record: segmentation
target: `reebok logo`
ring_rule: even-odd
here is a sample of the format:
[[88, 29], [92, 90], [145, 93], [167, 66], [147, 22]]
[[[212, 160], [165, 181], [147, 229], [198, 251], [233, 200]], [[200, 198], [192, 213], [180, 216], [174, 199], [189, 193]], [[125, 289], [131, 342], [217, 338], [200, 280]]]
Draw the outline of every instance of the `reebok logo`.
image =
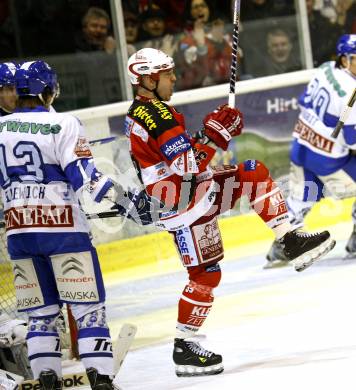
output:
[[[88, 381], [84, 375], [78, 374], [74, 374], [63, 378], [63, 388], [67, 388], [80, 387], [86, 385], [88, 385]], [[20, 389], [23, 390], [39, 390], [41, 386], [40, 385], [38, 381], [33, 380], [29, 380], [24, 382], [20, 385]]]

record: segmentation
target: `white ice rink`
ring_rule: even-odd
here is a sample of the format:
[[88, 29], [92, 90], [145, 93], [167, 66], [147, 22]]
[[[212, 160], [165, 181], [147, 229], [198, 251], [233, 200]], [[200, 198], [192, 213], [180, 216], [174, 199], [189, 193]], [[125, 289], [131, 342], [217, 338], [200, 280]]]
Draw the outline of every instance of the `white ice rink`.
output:
[[225, 389], [258, 390], [262, 389], [271, 390], [352, 390], [356, 389], [356, 260], [343, 260], [345, 241], [351, 230], [351, 224], [341, 224], [332, 229], [339, 240], [336, 247], [327, 257], [301, 273], [296, 273], [291, 267], [263, 270], [264, 252], [270, 243], [256, 244], [254, 256], [229, 258], [222, 263], [223, 275], [221, 284], [216, 290], [216, 300], [212, 311], [202, 330], [205, 337], [201, 339], [201, 345], [223, 355], [225, 370], [222, 374], [215, 376], [184, 378], [176, 378], [171, 356], [176, 316], [176, 304], [185, 282], [185, 275], [183, 271], [159, 274], [118, 284], [112, 278], [107, 282], [108, 310], [113, 336], [123, 322], [133, 322], [139, 326], [133, 350], [129, 352], [120, 372], [120, 383], [123, 390], [171, 390], [175, 389], [196, 390], [220, 390]]

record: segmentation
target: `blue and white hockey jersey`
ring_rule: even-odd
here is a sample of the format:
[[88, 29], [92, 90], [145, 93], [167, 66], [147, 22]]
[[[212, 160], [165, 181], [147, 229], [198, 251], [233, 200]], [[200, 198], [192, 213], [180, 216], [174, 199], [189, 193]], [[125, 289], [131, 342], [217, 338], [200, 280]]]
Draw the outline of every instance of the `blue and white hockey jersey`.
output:
[[99, 202], [112, 185], [111, 181], [100, 173], [95, 167], [89, 146], [85, 136], [83, 127], [78, 119], [68, 114], [49, 112], [42, 106], [31, 110], [25, 109], [0, 118], [0, 185], [2, 189], [2, 197], [7, 235], [10, 236], [21, 233], [88, 233], [89, 229], [84, 212], [80, 208], [78, 198], [84, 188], [88, 189], [93, 199]]
[[350, 157], [350, 149], [356, 149], [356, 111], [354, 107], [337, 139], [332, 138], [331, 134], [351, 95], [356, 85], [356, 78], [349, 72], [343, 69], [335, 68], [335, 62], [326, 62], [319, 68], [315, 76], [309, 83], [304, 92], [299, 99], [299, 103], [301, 111], [293, 133], [295, 139], [292, 145], [291, 160], [296, 164], [312, 171], [318, 175], [327, 175], [335, 172], [343, 167], [348, 161]]

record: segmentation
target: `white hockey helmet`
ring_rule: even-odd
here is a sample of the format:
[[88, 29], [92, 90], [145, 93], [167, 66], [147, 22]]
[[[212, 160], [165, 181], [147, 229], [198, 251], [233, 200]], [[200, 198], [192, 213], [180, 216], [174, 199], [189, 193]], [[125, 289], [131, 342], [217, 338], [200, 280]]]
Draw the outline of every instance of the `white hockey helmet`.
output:
[[172, 58], [161, 51], [157, 49], [149, 48], [143, 48], [135, 53], [129, 58], [128, 63], [127, 69], [131, 84], [136, 85], [140, 85], [140, 76], [145, 75], [150, 75], [154, 80], [158, 81], [160, 72], [174, 68], [174, 62]]

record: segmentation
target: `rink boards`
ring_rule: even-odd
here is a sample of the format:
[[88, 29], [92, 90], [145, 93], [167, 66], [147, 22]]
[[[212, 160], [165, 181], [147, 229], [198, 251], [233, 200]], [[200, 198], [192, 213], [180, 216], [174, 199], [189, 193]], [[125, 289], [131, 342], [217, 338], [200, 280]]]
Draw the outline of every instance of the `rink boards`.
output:
[[[112, 273], [116, 273], [120, 279], [125, 280], [124, 270], [129, 275], [131, 270], [141, 266], [152, 267], [153, 271], [162, 272], [180, 268], [180, 261], [176, 252], [171, 236], [166, 232], [159, 232], [100, 245], [97, 247], [99, 255], [101, 267], [104, 275], [108, 276]], [[269, 228], [263, 223], [255, 213], [251, 213], [232, 217], [219, 218], [219, 225], [221, 229], [225, 251], [232, 250], [242, 245], [250, 245], [255, 246], [256, 242], [267, 240], [273, 240], [273, 234]], [[306, 228], [315, 230], [341, 222], [351, 220], [351, 210], [353, 199], [349, 199], [341, 201], [337, 201], [330, 199], [323, 199], [319, 204], [315, 205], [310, 214], [306, 219]]]

